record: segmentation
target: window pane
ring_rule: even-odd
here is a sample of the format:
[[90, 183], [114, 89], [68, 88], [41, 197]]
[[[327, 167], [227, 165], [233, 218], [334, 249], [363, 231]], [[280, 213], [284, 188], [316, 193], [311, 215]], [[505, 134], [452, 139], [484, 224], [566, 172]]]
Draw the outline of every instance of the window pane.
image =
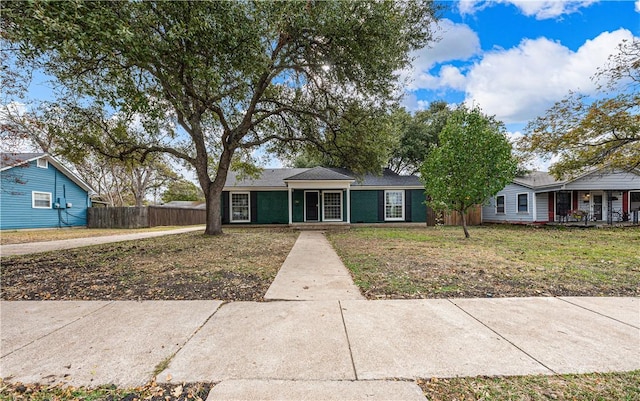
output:
[[403, 191], [385, 191], [385, 219], [392, 219], [401, 220], [403, 217]]
[[47, 193], [33, 193], [33, 206], [35, 207], [50, 208], [51, 206], [51, 194]]
[[499, 213], [504, 213], [505, 211], [504, 196], [498, 196], [496, 199], [496, 212]]
[[249, 194], [245, 193], [231, 193], [231, 221], [249, 221]]
[[323, 193], [324, 201], [324, 220], [342, 220], [341, 205], [342, 197], [342, 193]]
[[518, 212], [527, 212], [528, 210], [528, 195], [526, 194], [519, 194], [518, 197]]

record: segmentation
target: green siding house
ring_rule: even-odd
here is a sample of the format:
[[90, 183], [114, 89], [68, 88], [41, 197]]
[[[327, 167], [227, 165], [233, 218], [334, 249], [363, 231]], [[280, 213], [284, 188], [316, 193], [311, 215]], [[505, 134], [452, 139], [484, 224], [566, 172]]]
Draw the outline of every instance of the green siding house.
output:
[[343, 224], [360, 223], [411, 222], [426, 222], [426, 210], [424, 188], [416, 176], [402, 176], [385, 169], [381, 176], [371, 175], [357, 178], [347, 170], [321, 167], [299, 168], [265, 169], [258, 178], [240, 178], [232, 172], [228, 176], [223, 193], [223, 224], [285, 224], [308, 223]]

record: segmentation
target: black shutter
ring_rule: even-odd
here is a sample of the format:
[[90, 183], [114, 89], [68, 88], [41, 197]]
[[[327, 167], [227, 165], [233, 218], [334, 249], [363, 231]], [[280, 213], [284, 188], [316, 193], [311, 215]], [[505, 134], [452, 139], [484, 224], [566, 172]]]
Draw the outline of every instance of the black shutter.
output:
[[258, 220], [258, 200], [257, 193], [256, 191], [252, 191], [251, 193], [250, 191], [250, 217], [251, 223], [256, 223]]
[[229, 214], [230, 216], [229, 207], [229, 192], [225, 190], [222, 194], [222, 223], [224, 224], [228, 224], [229, 222]]
[[412, 221], [412, 190], [405, 190], [405, 221], [410, 222]]
[[385, 207], [384, 190], [379, 190], [378, 193], [378, 221], [382, 223], [385, 219]]

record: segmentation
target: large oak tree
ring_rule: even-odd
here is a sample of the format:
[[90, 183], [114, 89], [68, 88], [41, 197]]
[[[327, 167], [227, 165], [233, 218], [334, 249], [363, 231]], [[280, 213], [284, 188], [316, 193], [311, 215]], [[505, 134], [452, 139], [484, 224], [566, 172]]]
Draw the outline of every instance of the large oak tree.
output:
[[411, 51], [425, 46], [432, 38], [431, 29], [437, 8], [431, 1], [307, 1], [303, 2], [223, 1], [158, 2], [136, 1], [86, 2], [77, 0], [64, 2], [1, 2], [2, 38], [17, 51], [21, 59], [36, 63], [73, 93], [108, 109], [139, 113], [150, 121], [161, 119], [173, 119], [176, 128], [140, 137], [116, 137], [117, 149], [139, 153], [143, 159], [149, 152], [166, 152], [182, 160], [194, 169], [207, 201], [207, 234], [221, 234], [221, 192], [234, 157], [271, 144], [326, 143], [326, 136], [340, 136], [342, 129], [353, 136], [352, 127], [345, 127], [342, 116], [357, 101], [362, 111], [385, 109], [395, 101], [400, 89], [397, 72], [409, 64]]

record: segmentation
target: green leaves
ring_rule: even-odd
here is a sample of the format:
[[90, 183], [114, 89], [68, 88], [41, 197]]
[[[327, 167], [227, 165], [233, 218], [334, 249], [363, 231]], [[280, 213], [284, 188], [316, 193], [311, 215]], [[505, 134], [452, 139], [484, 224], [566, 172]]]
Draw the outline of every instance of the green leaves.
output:
[[[511, 146], [504, 132], [504, 125], [493, 118], [483, 115], [479, 108], [468, 109], [461, 106], [453, 111], [439, 137], [439, 143], [431, 149], [421, 169], [421, 178], [425, 185], [427, 194], [430, 198], [429, 205], [437, 210], [457, 211], [462, 215], [472, 206], [483, 203], [502, 189], [514, 178], [518, 163], [511, 153]], [[465, 226], [464, 226], [466, 236], [469, 237]]]

